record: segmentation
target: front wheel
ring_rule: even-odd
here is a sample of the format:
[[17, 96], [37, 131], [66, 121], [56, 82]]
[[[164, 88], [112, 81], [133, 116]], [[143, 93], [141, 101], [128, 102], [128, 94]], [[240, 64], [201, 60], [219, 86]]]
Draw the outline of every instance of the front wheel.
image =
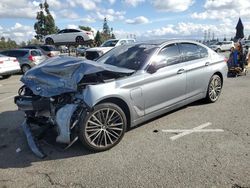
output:
[[79, 127], [80, 125], [79, 137], [84, 146], [88, 149], [92, 151], [98, 152], [107, 150], [113, 147], [118, 144], [124, 135], [127, 127], [127, 122], [125, 114], [122, 109], [118, 106], [112, 103], [104, 103], [95, 106], [93, 111], [84, 116], [81, 121]]
[[221, 77], [215, 74], [215, 75], [212, 76], [209, 83], [207, 91], [206, 101], [212, 103], [216, 102], [218, 99], [221, 93], [222, 87], [222, 81]]
[[46, 38], [45, 43], [45, 44], [49, 45], [53, 45], [54, 43], [53, 39], [51, 38]]

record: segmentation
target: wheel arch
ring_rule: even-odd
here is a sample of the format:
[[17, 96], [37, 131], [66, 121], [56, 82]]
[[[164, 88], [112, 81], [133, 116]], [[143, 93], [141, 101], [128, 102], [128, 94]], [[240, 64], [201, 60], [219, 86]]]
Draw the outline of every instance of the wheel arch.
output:
[[121, 108], [125, 114], [127, 119], [127, 128], [130, 128], [131, 124], [131, 114], [130, 109], [128, 105], [123, 99], [116, 97], [112, 97], [104, 99], [103, 99], [99, 101], [99, 102], [94, 105], [97, 105], [103, 103], [111, 103], [115, 104]]
[[218, 71], [213, 74], [214, 75], [218, 75], [221, 79], [222, 85], [223, 87], [223, 82], [224, 82], [223, 78], [223, 74], [220, 72]]

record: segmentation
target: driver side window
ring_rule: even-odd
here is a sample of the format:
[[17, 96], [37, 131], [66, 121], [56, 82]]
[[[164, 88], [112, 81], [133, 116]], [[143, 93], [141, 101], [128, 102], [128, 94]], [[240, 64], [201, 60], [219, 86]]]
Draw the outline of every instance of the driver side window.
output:
[[172, 45], [168, 45], [161, 50], [158, 55], [158, 59], [162, 62], [165, 61], [166, 65], [167, 66], [168, 66], [180, 63], [181, 62], [181, 58], [178, 46], [176, 45], [178, 44], [170, 44]]

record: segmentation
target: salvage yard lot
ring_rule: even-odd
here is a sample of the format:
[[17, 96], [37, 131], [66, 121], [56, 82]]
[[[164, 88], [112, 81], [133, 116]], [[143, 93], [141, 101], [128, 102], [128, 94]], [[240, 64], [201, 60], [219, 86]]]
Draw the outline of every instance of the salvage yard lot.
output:
[[[121, 142], [109, 151], [98, 153], [92, 153], [85, 150], [79, 142], [67, 150], [63, 150], [62, 145], [54, 145], [48, 135], [41, 143], [43, 149], [48, 155], [43, 161], [34, 156], [28, 147], [20, 126], [24, 118], [24, 114], [18, 111], [13, 101], [13, 97], [21, 85], [19, 81], [20, 74], [5, 80], [0, 80], [0, 187], [219, 187], [250, 187], [250, 73], [249, 75], [236, 78], [230, 78], [225, 81], [220, 99], [215, 104], [205, 104], [201, 102], [196, 102], [148, 122], [127, 132]], [[175, 135], [182, 134], [165, 130], [189, 130], [200, 126], [204, 129], [214, 129], [222, 131], [198, 131], [178, 137], [178, 139], [172, 139]]]

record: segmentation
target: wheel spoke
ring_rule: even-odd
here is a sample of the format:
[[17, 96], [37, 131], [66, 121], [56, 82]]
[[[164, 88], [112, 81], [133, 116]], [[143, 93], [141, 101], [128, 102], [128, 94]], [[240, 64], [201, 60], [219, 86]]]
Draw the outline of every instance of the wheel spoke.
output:
[[100, 135], [102, 131], [100, 130], [99, 132], [92, 141], [93, 143], [99, 136], [100, 138]]
[[120, 131], [124, 130], [122, 128], [114, 127], [109, 127], [108, 129]]
[[116, 111], [113, 111], [107, 122], [111, 122], [110, 121], [113, 116], [115, 112]]
[[121, 125], [123, 125], [122, 121], [121, 123], [113, 123], [108, 126], [110, 127], [115, 127]]
[[105, 131], [108, 138], [111, 144], [113, 144], [113, 141], [109, 135], [107, 131]]
[[89, 138], [90, 138], [95, 135], [99, 133], [101, 130], [100, 128], [98, 131], [96, 131], [90, 135], [89, 134]]
[[86, 132], [90, 132], [102, 130], [98, 128], [99, 129], [88, 129], [90, 128], [86, 129]]
[[109, 113], [109, 108], [108, 108], [106, 113], [105, 122], [106, 123], [108, 123], [108, 121], [109, 115], [108, 117]]
[[[90, 120], [88, 122], [91, 124], [95, 125], [97, 127], [101, 127], [102, 125], [103, 124], [99, 124], [94, 122]], [[93, 127], [95, 126], [90, 126]]]
[[95, 115], [94, 113], [92, 116], [101, 126], [102, 124], [99, 120]]
[[115, 138], [116, 140], [118, 137], [109, 131], [106, 130], [107, 134], [108, 134]]

